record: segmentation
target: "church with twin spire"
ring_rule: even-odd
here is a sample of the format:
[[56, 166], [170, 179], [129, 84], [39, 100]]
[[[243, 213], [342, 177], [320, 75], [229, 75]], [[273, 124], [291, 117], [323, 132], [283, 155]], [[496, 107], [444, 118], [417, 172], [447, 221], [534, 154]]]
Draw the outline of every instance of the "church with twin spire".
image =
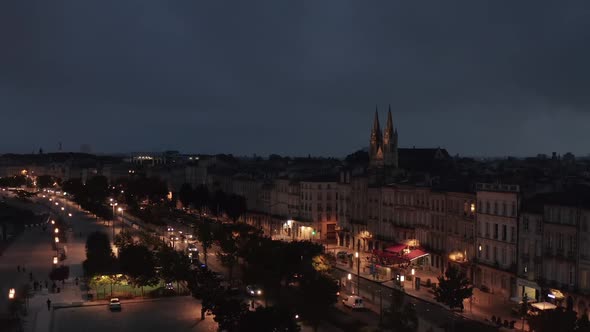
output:
[[371, 131], [369, 151], [370, 168], [376, 169], [381, 168], [397, 169], [399, 167], [398, 148], [398, 135], [397, 130], [393, 125], [391, 110], [391, 106], [389, 106], [387, 117], [386, 127], [381, 133], [378, 111], [376, 107], [375, 113], [372, 131]]

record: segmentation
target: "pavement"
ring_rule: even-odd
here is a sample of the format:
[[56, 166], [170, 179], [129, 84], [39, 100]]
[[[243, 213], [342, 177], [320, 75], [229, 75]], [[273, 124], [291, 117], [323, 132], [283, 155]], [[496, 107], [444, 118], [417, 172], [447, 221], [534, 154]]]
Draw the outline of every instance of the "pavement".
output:
[[[411, 297], [416, 305], [418, 316], [426, 322], [439, 326], [446, 320], [452, 320], [459, 316], [465, 319], [473, 320], [481, 323], [482, 328], [490, 327], [495, 329], [495, 326], [488, 321], [493, 316], [500, 317], [509, 321], [513, 320], [517, 321], [516, 326], [520, 330], [522, 326], [522, 320], [511, 316], [511, 311], [512, 305], [505, 303], [501, 303], [488, 299], [489, 295], [474, 288], [474, 295], [472, 299], [466, 299], [464, 303], [464, 312], [451, 311], [443, 305], [436, 301], [430, 288], [423, 286], [418, 290], [414, 288], [411, 281], [406, 280], [401, 287], [392, 280], [376, 279], [370, 273], [367, 269], [363, 269], [364, 263], [370, 254], [361, 253], [361, 268], [360, 272], [361, 286], [361, 296], [370, 303], [369, 307], [377, 303], [375, 300], [379, 293], [379, 289], [383, 289], [383, 292], [389, 292], [393, 290], [402, 291]], [[352, 269], [348, 264], [342, 264], [338, 263], [336, 267], [340, 272], [336, 274], [346, 282], [346, 278], [349, 272], [353, 277], [352, 284], [356, 284], [356, 277], [357, 273], [356, 260], [354, 260]], [[419, 275], [422, 271], [416, 270], [417, 275], [423, 280], [430, 278], [433, 282], [437, 282], [433, 275]], [[346, 251], [353, 253], [350, 249], [342, 247], [331, 247], [329, 251]], [[526, 323], [523, 331], [528, 331], [528, 327]]]

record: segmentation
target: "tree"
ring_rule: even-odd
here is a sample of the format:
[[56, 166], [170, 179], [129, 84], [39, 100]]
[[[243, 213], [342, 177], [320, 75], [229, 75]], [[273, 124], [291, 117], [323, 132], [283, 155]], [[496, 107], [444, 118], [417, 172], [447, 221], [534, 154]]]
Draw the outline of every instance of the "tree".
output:
[[179, 191], [179, 199], [183, 206], [183, 207], [188, 208], [191, 203], [193, 202], [194, 198], [194, 192], [190, 184], [186, 183], [184, 183], [181, 187]]
[[208, 201], [208, 208], [211, 213], [212, 214], [217, 217], [222, 213], [226, 203], [227, 198], [226, 194], [222, 191], [221, 190], [217, 190], [214, 194]]
[[314, 276], [304, 279], [301, 285], [301, 301], [299, 304], [298, 312], [302, 313], [302, 318], [311, 324], [315, 331], [317, 331], [318, 325], [325, 316], [327, 311], [336, 303], [337, 299], [338, 285], [332, 278], [321, 274], [317, 274]]
[[158, 278], [155, 269], [155, 258], [153, 254], [146, 246], [130, 244], [122, 247], [119, 253], [119, 259], [121, 271], [122, 272], [127, 275], [132, 284], [141, 287], [143, 296], [143, 287], [146, 286], [158, 284]]
[[576, 327], [575, 331], [578, 332], [590, 332], [590, 321], [589, 321], [587, 312], [584, 312], [581, 316], [577, 321], [576, 323]]
[[238, 258], [238, 249], [235, 238], [229, 230], [222, 227], [220, 230], [220, 235], [218, 236], [219, 244], [221, 251], [217, 252], [217, 257], [220, 263], [229, 269], [229, 279], [232, 281], [233, 269], [237, 262]]
[[234, 223], [246, 212], [247, 208], [246, 199], [242, 196], [233, 194], [228, 196], [224, 205], [224, 210], [227, 215]]
[[548, 332], [550, 331], [571, 332], [575, 331], [576, 319], [576, 315], [575, 311], [565, 310], [559, 307], [553, 310], [546, 310], [542, 311], [537, 315], [530, 316], [528, 319], [530, 330], [537, 332]]
[[87, 259], [83, 262], [83, 266], [85, 274], [90, 277], [100, 274], [113, 273], [114, 269], [115, 258], [112, 251], [108, 236], [107, 234], [100, 232], [94, 232], [88, 235], [86, 243], [86, 255]]
[[198, 210], [200, 214], [202, 214], [205, 207], [206, 208], [207, 207], [209, 203], [210, 197], [208, 189], [205, 185], [200, 185], [194, 190], [193, 197], [193, 202], [194, 207]]
[[42, 189], [47, 188], [52, 188], [55, 182], [53, 178], [49, 175], [40, 175], [42, 176], [38, 176], [36, 181], [37, 187]]
[[161, 268], [159, 272], [161, 278], [168, 282], [176, 281], [178, 290], [179, 287], [179, 281], [190, 281], [190, 261], [186, 255], [180, 252], [176, 251], [169, 247], [164, 247], [156, 254], [158, 263]]
[[[248, 310], [247, 306], [241, 299], [225, 296], [219, 296], [212, 310], [214, 315], [214, 319], [218, 324], [218, 331], [236, 332], [240, 331], [240, 322]], [[241, 331], [247, 331], [246, 329]]]
[[201, 242], [203, 250], [204, 262], [207, 266], [207, 257], [208, 249], [212, 248], [213, 240], [213, 233], [212, 226], [211, 222], [207, 220], [203, 220], [200, 224], [197, 225], [196, 230], [196, 234], [194, 234], [199, 242]]
[[242, 318], [239, 325], [241, 331], [273, 332], [277, 331], [286, 332], [297, 332], [301, 330], [293, 314], [284, 308], [273, 306], [271, 307], [260, 307], [256, 310], [247, 312]]
[[114, 243], [117, 247], [122, 248], [126, 246], [132, 245], [134, 244], [134, 240], [132, 235], [130, 231], [126, 230], [122, 230], [120, 233], [115, 236], [115, 238]]
[[463, 311], [463, 300], [472, 296], [473, 288], [469, 283], [469, 279], [466, 279], [465, 274], [460, 271], [454, 266], [450, 266], [445, 273], [445, 275], [438, 278], [439, 282], [434, 291], [435, 299], [440, 302], [448, 306], [451, 310], [455, 308], [459, 308]]
[[333, 256], [326, 254], [322, 253], [313, 257], [312, 261], [312, 265], [315, 270], [320, 273], [324, 274], [328, 274], [332, 271], [332, 267], [335, 263], [335, 260]]
[[194, 270], [193, 278], [189, 281], [188, 285], [192, 295], [197, 299], [201, 300], [201, 320], [205, 320], [205, 313], [212, 310], [220, 297], [224, 295], [224, 292], [220, 284], [220, 282], [208, 268]]

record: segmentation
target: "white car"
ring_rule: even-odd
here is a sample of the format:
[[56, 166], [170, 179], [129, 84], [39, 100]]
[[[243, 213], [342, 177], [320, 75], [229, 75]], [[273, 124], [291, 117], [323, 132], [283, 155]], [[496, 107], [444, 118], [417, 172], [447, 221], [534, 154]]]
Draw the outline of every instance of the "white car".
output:
[[111, 298], [109, 304], [109, 309], [112, 311], [120, 311], [121, 309], [121, 304], [119, 299], [117, 298]]
[[343, 305], [344, 305], [351, 308], [352, 309], [359, 309], [364, 308], [364, 306], [363, 299], [359, 296], [351, 295], [342, 300]]
[[246, 287], [246, 291], [248, 295], [253, 296], [261, 296], [262, 294], [262, 289], [259, 287], [255, 285], [249, 285]]

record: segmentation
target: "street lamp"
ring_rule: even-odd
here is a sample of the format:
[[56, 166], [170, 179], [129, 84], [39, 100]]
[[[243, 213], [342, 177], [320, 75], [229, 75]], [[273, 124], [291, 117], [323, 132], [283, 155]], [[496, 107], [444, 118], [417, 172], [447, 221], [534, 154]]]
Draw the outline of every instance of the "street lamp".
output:
[[72, 217], [72, 213], [68, 213], [68, 216], [71, 217]]
[[51, 224], [54, 225], [55, 225], [55, 220], [51, 220]]
[[55, 228], [54, 233], [57, 234], [59, 233], [59, 229], [57, 228]]
[[357, 295], [360, 296], [360, 256], [358, 251], [356, 252], [355, 253], [355, 258], [357, 258]]
[[59, 257], [55, 256], [53, 258], [53, 264], [56, 265], [58, 264], [58, 258]]
[[12, 300], [15, 298], [15, 290], [14, 288], [10, 288], [9, 291], [8, 297], [11, 301]]
[[56, 236], [55, 238], [55, 242], [56, 244], [59, 243], [59, 237]]
[[118, 203], [113, 201], [113, 198], [110, 198], [110, 205], [112, 206], [113, 212], [112, 211], [113, 219], [112, 221], [113, 225], [113, 241], [115, 237], [115, 217], [116, 219], [115, 210], [115, 206], [119, 205], [118, 204]]

